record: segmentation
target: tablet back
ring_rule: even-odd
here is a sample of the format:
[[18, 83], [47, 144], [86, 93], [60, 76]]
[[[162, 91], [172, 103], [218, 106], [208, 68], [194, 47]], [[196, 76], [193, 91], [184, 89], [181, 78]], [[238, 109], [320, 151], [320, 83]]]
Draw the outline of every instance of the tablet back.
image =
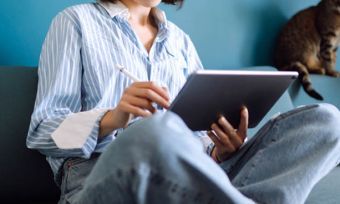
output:
[[247, 106], [249, 113], [249, 128], [255, 127], [290, 85], [294, 79], [298, 76], [297, 72], [267, 71], [247, 71], [217, 70], [202, 70], [190, 75], [186, 83], [170, 106], [169, 110], [175, 112], [182, 118], [189, 128], [194, 131], [199, 130], [209, 130], [212, 123], [217, 121], [219, 115], [223, 114], [233, 126], [237, 129], [240, 118], [240, 110], [242, 106]]

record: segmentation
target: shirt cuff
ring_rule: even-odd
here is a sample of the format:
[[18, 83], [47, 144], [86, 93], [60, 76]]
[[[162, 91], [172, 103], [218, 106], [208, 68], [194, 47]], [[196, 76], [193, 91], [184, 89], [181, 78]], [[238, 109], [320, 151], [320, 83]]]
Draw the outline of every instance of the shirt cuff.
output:
[[211, 153], [213, 149], [215, 146], [213, 142], [212, 141], [209, 136], [208, 136], [206, 131], [197, 131], [193, 133], [197, 136], [198, 136], [201, 141], [202, 144], [205, 151], [208, 155], [211, 155]]
[[210, 156], [211, 156], [213, 150], [215, 146], [215, 145], [213, 142], [209, 144], [206, 149], [206, 153]]
[[[58, 148], [63, 149], [82, 149], [82, 151], [89, 152], [89, 148], [94, 149], [97, 143], [98, 134], [99, 130], [99, 123], [101, 119], [106, 112], [111, 109], [93, 109], [93, 110], [70, 114], [59, 126], [52, 134], [51, 136]], [[86, 147], [87, 150], [84, 149]]]

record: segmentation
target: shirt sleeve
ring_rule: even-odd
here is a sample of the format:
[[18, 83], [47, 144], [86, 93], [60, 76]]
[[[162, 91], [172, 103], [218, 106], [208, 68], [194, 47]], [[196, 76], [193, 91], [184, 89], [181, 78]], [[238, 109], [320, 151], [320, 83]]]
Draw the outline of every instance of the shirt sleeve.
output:
[[188, 35], [186, 35], [185, 40], [186, 54], [187, 52], [186, 59], [189, 71], [187, 72], [191, 73], [195, 71], [203, 69], [203, 66], [196, 49], [191, 39]]
[[[36, 100], [26, 141], [27, 147], [38, 150], [45, 155], [53, 157], [81, 157], [88, 158], [94, 150], [96, 146], [100, 120], [107, 110], [93, 110], [82, 112], [81, 99], [82, 62], [81, 61], [81, 33], [76, 21], [65, 13], [61, 13], [55, 17], [52, 23], [43, 45], [40, 57], [38, 72], [38, 86]], [[64, 141], [59, 141], [59, 147], [52, 136], [53, 134], [60, 138], [68, 139], [66, 147]], [[78, 141], [77, 145], [70, 145], [69, 141]], [[58, 148], [63, 145], [65, 148]]]

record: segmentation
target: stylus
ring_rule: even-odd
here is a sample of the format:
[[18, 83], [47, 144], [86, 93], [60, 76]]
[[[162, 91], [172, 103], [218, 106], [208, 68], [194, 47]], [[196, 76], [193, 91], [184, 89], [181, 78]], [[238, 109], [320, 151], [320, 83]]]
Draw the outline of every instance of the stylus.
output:
[[119, 64], [115, 64], [117, 65], [115, 66], [120, 72], [124, 74], [128, 77], [133, 81], [136, 82], [140, 81], [138, 78], [133, 75], [123, 66]]

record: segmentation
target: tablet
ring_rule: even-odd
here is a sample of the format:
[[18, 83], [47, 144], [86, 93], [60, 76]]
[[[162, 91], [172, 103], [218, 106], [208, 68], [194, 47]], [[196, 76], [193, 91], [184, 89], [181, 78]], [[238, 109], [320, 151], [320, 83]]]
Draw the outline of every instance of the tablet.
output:
[[202, 130], [209, 130], [212, 123], [217, 121], [220, 114], [224, 115], [229, 122], [237, 129], [240, 121], [240, 111], [242, 106], [247, 106], [249, 114], [249, 128], [255, 127], [261, 120], [290, 85], [298, 76], [298, 72], [278, 71], [244, 71], [222, 70], [200, 70], [190, 75], [177, 96], [171, 104], [169, 110], [179, 115], [191, 130], [195, 131]]

